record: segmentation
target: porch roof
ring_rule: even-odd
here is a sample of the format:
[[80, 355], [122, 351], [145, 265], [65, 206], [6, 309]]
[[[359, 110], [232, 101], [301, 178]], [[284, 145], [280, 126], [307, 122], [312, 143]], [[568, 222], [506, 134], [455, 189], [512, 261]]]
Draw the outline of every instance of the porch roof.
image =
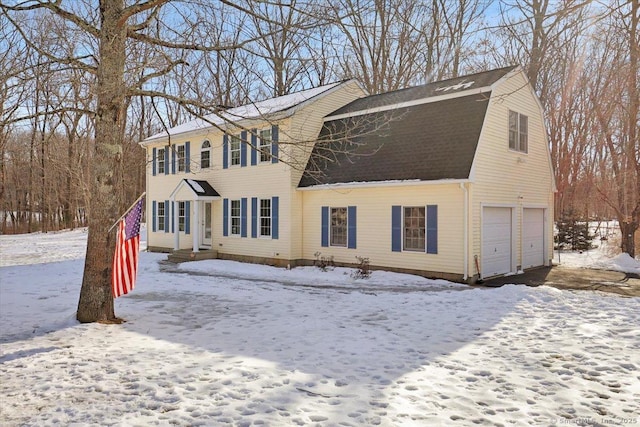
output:
[[193, 196], [192, 200], [198, 200], [207, 201], [220, 199], [220, 195], [207, 180], [182, 179], [171, 194], [170, 198], [174, 201], [182, 189], [187, 189]]

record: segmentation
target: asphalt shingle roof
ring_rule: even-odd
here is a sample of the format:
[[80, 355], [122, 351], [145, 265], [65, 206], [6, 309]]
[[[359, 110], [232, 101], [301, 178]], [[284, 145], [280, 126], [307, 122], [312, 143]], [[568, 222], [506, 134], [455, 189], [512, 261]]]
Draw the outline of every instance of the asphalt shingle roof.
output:
[[510, 66], [502, 68], [458, 77], [440, 81], [433, 82], [428, 84], [398, 90], [381, 94], [368, 96], [358, 99], [331, 113], [328, 117], [340, 115], [393, 104], [460, 92], [466, 90], [480, 88], [489, 86], [497, 81], [518, 66]]

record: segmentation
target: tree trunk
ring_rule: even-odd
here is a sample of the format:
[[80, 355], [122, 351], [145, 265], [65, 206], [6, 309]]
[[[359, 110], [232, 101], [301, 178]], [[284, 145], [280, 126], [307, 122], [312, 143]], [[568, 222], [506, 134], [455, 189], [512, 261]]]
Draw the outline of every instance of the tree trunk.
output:
[[620, 229], [622, 234], [621, 245], [622, 252], [629, 254], [633, 259], [635, 256], [635, 242], [634, 237], [635, 233], [639, 226], [638, 222], [632, 221], [628, 222], [620, 222]]
[[124, 79], [126, 22], [121, 22], [124, 6], [124, 0], [100, 0], [101, 21], [99, 63], [98, 67], [96, 128], [95, 147], [91, 164], [92, 175], [90, 183], [90, 218], [87, 249], [82, 287], [78, 306], [77, 319], [81, 322], [108, 322], [117, 321], [114, 310], [114, 302], [111, 290], [111, 271], [116, 239], [116, 229], [108, 231], [112, 224], [119, 218], [121, 206], [122, 148], [125, 96], [126, 89]]

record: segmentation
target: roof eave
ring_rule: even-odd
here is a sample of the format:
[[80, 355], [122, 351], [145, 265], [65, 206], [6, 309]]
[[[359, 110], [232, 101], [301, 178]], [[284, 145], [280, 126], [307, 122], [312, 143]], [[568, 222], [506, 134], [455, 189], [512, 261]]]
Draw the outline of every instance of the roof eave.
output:
[[298, 187], [297, 190], [304, 191], [317, 191], [322, 190], [345, 189], [371, 188], [386, 187], [399, 187], [408, 186], [431, 185], [441, 185], [465, 183], [473, 182], [469, 179], [466, 178], [462, 179], [449, 179], [427, 180], [413, 179], [415, 180], [401, 180], [379, 181], [358, 182], [323, 184], [318, 184], [305, 187]]

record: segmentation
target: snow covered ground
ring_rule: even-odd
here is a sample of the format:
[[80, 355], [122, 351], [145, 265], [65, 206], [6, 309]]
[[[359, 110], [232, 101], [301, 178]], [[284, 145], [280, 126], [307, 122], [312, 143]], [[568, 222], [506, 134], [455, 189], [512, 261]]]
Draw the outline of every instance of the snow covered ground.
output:
[[[116, 313], [128, 321], [122, 325], [78, 324], [74, 319], [81, 281], [86, 230], [68, 232], [0, 237], [0, 426], [78, 425], [142, 426], [151, 425], [389, 426], [488, 425], [640, 425], [640, 299], [593, 292], [578, 292], [510, 285], [495, 289], [474, 288], [407, 275], [375, 272], [369, 280], [354, 280], [347, 268], [324, 272], [311, 268], [287, 270], [217, 260], [183, 264], [177, 268], [158, 264], [166, 255], [143, 253], [135, 292], [116, 301]], [[628, 260], [632, 268], [638, 268], [637, 261]]]

